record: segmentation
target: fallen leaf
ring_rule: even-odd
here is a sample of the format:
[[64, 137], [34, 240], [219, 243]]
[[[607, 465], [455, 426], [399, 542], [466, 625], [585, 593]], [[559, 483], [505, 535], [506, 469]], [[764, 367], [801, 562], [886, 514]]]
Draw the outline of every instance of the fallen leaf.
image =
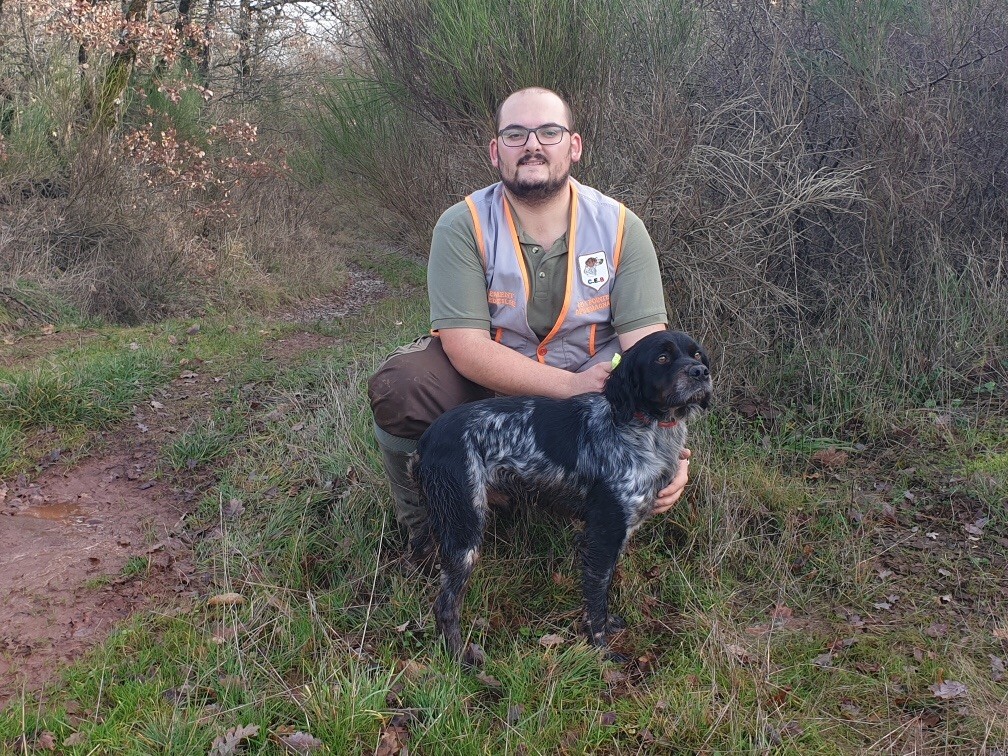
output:
[[774, 619], [785, 620], [792, 618], [793, 614], [793, 610], [785, 605], [777, 604], [772, 611], [771, 615]]
[[848, 463], [849, 455], [847, 452], [832, 447], [820, 450], [811, 455], [812, 464], [828, 469], [835, 469], [844, 467]]
[[55, 736], [52, 732], [44, 731], [37, 736], [35, 743], [36, 748], [48, 751], [55, 751], [57, 745]]
[[603, 679], [606, 683], [611, 685], [623, 682], [627, 679], [627, 675], [617, 669], [611, 668], [607, 668], [603, 673]]
[[1008, 628], [998, 627], [993, 629], [993, 636], [998, 639], [1003, 640], [1008, 640]]
[[46, 324], [41, 327], [40, 330], [41, 334], [46, 336], [54, 334], [55, 329], [54, 325]]
[[543, 635], [539, 640], [539, 644], [547, 648], [561, 645], [566, 642], [564, 638], [555, 634]]
[[965, 526], [965, 530], [969, 533], [975, 535], [982, 535], [984, 527], [988, 524], [990, 518], [984, 517], [980, 517], [972, 523]]
[[297, 754], [301, 755], [308, 754], [322, 747], [324, 743], [307, 733], [298, 731], [290, 734], [277, 734], [277, 738], [289, 753]]
[[958, 698], [966, 695], [968, 691], [964, 684], [956, 681], [947, 680], [928, 687], [937, 698], [947, 700]]
[[468, 644], [464, 653], [464, 657], [467, 663], [478, 668], [484, 666], [486, 662], [486, 656], [485, 652], [479, 644], [472, 642]]
[[236, 754], [245, 741], [258, 735], [259, 727], [255, 724], [234, 728], [217, 737], [212, 744], [208, 756], [230, 756]]
[[792, 690], [791, 686], [784, 686], [779, 688], [776, 693], [769, 697], [768, 702], [774, 706], [778, 707], [782, 706], [787, 699]]
[[924, 634], [932, 638], [943, 638], [947, 636], [948, 632], [948, 625], [945, 623], [934, 623], [924, 630]]
[[833, 653], [827, 652], [815, 658], [812, 663], [817, 667], [822, 668], [828, 668], [832, 666]]
[[490, 675], [482, 672], [475, 675], [477, 681], [478, 681], [486, 687], [492, 690], [497, 690], [503, 687], [501, 681]]
[[636, 663], [637, 669], [641, 675], [647, 675], [651, 674], [657, 661], [657, 657], [653, 652], [649, 651], [637, 658]]
[[860, 719], [861, 713], [860, 707], [851, 700], [846, 699], [840, 703], [840, 709], [844, 716], [851, 720]]
[[735, 644], [727, 644], [724, 649], [739, 661], [744, 664], [749, 662], [749, 656], [747, 650], [739, 645]]
[[427, 671], [427, 667], [415, 660], [409, 659], [398, 663], [399, 669], [406, 678], [410, 680], [416, 681]]
[[617, 720], [617, 716], [615, 712], [610, 711], [610, 712], [601, 713], [599, 721], [602, 726], [613, 726]]
[[220, 594], [210, 597], [207, 601], [207, 606], [230, 606], [245, 604], [245, 598], [241, 594], [230, 592]]
[[223, 512], [225, 519], [235, 519], [245, 512], [245, 508], [242, 502], [236, 498], [231, 498], [228, 503], [224, 508]]
[[150, 406], [155, 410], [160, 410], [165, 408], [164, 404], [156, 400], [150, 400]]
[[1004, 679], [1006, 670], [1004, 660], [999, 657], [993, 655], [989, 655], [991, 664], [992, 676], [993, 681], [998, 682], [1002, 681]]
[[200, 325], [197, 323], [189, 327], [186, 332], [189, 335], [194, 335], [200, 331]]
[[407, 731], [403, 728], [398, 726], [389, 726], [383, 733], [375, 752], [375, 756], [398, 756], [406, 750], [406, 742], [408, 735]]
[[128, 345], [129, 350], [134, 351], [140, 350], [140, 346], [136, 341], [132, 342]]
[[63, 745], [65, 748], [80, 745], [86, 742], [86, 736], [81, 732], [75, 732], [68, 736], [64, 741]]

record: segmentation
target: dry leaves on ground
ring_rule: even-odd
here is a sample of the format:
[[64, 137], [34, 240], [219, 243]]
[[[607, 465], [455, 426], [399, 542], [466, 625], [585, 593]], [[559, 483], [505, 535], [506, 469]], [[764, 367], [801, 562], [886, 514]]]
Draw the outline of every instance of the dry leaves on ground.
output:
[[259, 731], [258, 725], [246, 725], [229, 730], [215, 739], [212, 744], [208, 756], [232, 756], [237, 753], [239, 748], [241, 748], [246, 740], [256, 737]]

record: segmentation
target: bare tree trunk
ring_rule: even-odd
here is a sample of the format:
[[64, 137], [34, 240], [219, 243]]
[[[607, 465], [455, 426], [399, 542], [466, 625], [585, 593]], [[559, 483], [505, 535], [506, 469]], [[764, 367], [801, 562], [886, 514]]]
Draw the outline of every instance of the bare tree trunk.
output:
[[209, 77], [210, 73], [212, 49], [212, 36], [217, 14], [217, 0], [207, 0], [207, 13], [204, 28], [204, 42], [200, 57], [198, 68], [198, 75], [201, 82], [205, 86], [209, 86], [210, 82]]
[[[98, 96], [96, 111], [94, 117], [95, 124], [104, 131], [111, 132], [118, 120], [118, 110], [127, 87], [136, 57], [136, 48], [125, 36], [125, 28], [122, 33], [122, 48], [114, 54], [105, 73]], [[147, 11], [147, 0], [128, 0], [125, 16], [127, 20], [133, 21], [143, 18]]]
[[251, 74], [251, 50], [250, 46], [251, 34], [251, 5], [250, 0], [240, 0], [239, 15], [237, 27], [238, 45], [238, 90], [243, 91], [246, 87]]

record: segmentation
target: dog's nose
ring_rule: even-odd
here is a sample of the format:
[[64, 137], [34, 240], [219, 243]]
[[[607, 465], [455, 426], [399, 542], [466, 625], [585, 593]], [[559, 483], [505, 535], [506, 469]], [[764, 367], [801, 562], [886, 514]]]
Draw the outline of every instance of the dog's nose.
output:
[[691, 366], [688, 371], [688, 375], [692, 378], [697, 379], [702, 379], [709, 376], [709, 371], [707, 367], [701, 363]]

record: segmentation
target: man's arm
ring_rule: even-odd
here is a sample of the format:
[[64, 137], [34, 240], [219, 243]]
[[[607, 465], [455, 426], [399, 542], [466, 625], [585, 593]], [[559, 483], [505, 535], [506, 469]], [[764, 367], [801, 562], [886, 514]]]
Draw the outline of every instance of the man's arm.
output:
[[565, 398], [592, 391], [600, 391], [611, 368], [608, 363], [598, 364], [580, 373], [574, 373], [540, 363], [493, 340], [487, 330], [464, 328], [442, 328], [439, 333], [444, 351], [458, 372], [475, 383], [502, 394], [513, 395], [534, 395]]
[[666, 326], [662, 323], [642, 327], [623, 334], [619, 334], [618, 338], [620, 345], [621, 351], [625, 352], [627, 350], [643, 337], [649, 334], [666, 330]]

